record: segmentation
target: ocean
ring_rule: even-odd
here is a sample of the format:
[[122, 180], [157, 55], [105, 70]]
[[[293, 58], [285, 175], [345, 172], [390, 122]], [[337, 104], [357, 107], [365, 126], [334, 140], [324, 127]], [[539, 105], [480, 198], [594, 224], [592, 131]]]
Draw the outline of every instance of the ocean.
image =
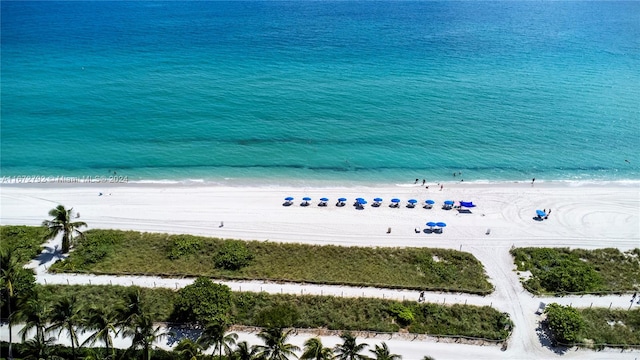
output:
[[400, 183], [414, 180], [491, 182], [518, 181], [640, 181], [640, 2], [582, 1], [317, 1], [64, 1], [1, 1], [1, 79], [0, 172], [4, 179], [13, 177], [104, 176], [116, 173], [132, 182], [165, 182], [233, 184]]

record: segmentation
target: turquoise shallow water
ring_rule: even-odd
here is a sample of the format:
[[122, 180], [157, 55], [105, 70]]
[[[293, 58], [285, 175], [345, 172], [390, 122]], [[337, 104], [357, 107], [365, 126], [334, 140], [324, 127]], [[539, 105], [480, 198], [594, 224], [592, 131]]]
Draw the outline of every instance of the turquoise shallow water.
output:
[[192, 180], [216, 182], [263, 181], [403, 182], [408, 179], [453, 180], [452, 172], [462, 172], [465, 181], [562, 180], [640, 180], [640, 2], [388, 2], [277, 1], [217, 2], [2, 2], [0, 170], [3, 176], [93, 176], [117, 173], [131, 181]]

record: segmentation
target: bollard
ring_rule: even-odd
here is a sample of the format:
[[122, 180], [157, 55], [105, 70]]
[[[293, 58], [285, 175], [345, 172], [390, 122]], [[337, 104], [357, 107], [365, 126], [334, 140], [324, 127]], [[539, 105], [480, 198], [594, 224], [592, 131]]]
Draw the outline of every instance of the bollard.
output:
[[465, 299], [465, 305], [467, 305], [467, 299]]
[[89, 285], [91, 285], [91, 279], [89, 279]]
[[112, 285], [112, 280], [110, 278], [110, 285]]
[[610, 310], [612, 306], [612, 302], [611, 302], [609, 307], [609, 311]]
[[242, 292], [242, 288], [240, 285], [239, 290], [241, 292]]
[[67, 283], [69, 286], [69, 280], [67, 278]]
[[44, 279], [45, 285], [47, 285], [47, 283], [46, 278]]
[[341, 293], [341, 297], [345, 296], [344, 295], [343, 290]]
[[593, 303], [592, 301], [589, 308], [591, 309], [593, 304]]
[[156, 282], [154, 280], [154, 289], [156, 286]]
[[175, 283], [176, 289], [178, 289], [178, 283], [177, 282]]

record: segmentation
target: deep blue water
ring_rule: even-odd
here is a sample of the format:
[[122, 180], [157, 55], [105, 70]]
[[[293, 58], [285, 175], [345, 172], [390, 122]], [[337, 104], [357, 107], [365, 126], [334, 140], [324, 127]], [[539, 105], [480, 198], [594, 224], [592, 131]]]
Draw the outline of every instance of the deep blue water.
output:
[[208, 181], [353, 181], [396, 182], [409, 179], [452, 180], [452, 172], [462, 171], [465, 181], [560, 180], [640, 180], [640, 2], [430, 2], [378, 1], [88, 2], [1, 2], [1, 88], [0, 169], [3, 176], [94, 176], [117, 172], [130, 180], [201, 179]]

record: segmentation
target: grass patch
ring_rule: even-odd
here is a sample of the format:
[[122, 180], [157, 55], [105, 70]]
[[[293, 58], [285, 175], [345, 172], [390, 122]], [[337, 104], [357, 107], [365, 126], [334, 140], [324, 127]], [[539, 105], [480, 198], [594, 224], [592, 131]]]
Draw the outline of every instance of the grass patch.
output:
[[[186, 235], [175, 235], [109, 230], [92, 230], [86, 232], [86, 239], [80, 239], [76, 249], [66, 261], [53, 265], [51, 271], [68, 272], [88, 272], [102, 274], [128, 274], [174, 276], [202, 276], [215, 278], [245, 280], [251, 279], [326, 284], [451, 291], [484, 294], [490, 293], [493, 289], [487, 278], [482, 265], [474, 256], [468, 253], [445, 249], [411, 248], [382, 248], [321, 246], [250, 241], [227, 240]], [[224, 255], [224, 262], [219, 261]]]
[[0, 226], [0, 248], [5, 251], [12, 253], [12, 255], [17, 257], [18, 261], [23, 264], [27, 263], [32, 259], [38, 256], [42, 250], [42, 246], [47, 231], [44, 227], [22, 226]]
[[584, 344], [593, 344], [593, 346], [600, 347], [599, 344], [606, 344], [626, 346], [640, 346], [640, 309], [636, 309], [628, 311], [624, 310], [610, 310], [603, 308], [593, 308], [591, 309], [578, 309], [584, 320], [586, 325], [584, 329], [579, 335], [584, 340]]
[[[511, 323], [508, 316], [490, 307], [480, 307], [468, 305], [458, 305], [448, 306], [410, 301], [401, 302], [381, 299], [365, 298], [345, 298], [322, 296], [234, 292], [232, 296], [232, 305], [231, 316], [234, 324], [250, 326], [265, 326], [265, 319], [274, 319], [269, 314], [276, 314], [290, 323], [282, 325], [300, 328], [323, 328], [335, 330], [363, 330], [383, 332], [396, 332], [400, 330], [422, 334], [474, 337], [496, 340], [504, 340], [508, 336]], [[111, 286], [79, 286], [49, 285], [38, 287], [44, 298], [52, 302], [58, 299], [75, 295], [79, 306], [87, 308], [91, 305], [111, 309], [124, 305], [125, 294], [133, 287]], [[178, 292], [168, 289], [151, 289], [141, 288], [141, 296], [154, 320], [162, 322], [172, 321], [181, 322], [172, 315]], [[296, 313], [286, 317], [281, 315], [292, 311]]]
[[518, 248], [510, 250], [519, 271], [531, 271], [532, 277], [524, 281], [524, 286], [530, 291], [537, 294], [588, 293], [616, 293], [637, 291], [640, 287], [640, 249], [636, 249], [625, 252], [611, 248], [591, 250], [560, 248]]

